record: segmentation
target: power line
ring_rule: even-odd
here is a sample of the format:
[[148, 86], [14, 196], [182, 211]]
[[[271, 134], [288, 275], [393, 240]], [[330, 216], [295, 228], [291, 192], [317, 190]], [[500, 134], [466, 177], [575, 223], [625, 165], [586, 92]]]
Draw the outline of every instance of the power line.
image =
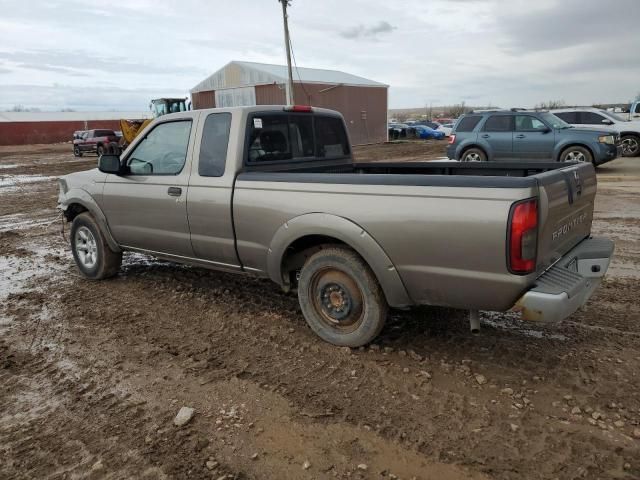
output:
[[307, 101], [310, 105], [311, 101], [311, 96], [306, 89], [303, 82], [299, 72], [293, 47], [291, 40], [291, 37], [289, 36], [290, 47], [296, 72], [297, 75], [300, 81], [300, 84], [307, 98]]

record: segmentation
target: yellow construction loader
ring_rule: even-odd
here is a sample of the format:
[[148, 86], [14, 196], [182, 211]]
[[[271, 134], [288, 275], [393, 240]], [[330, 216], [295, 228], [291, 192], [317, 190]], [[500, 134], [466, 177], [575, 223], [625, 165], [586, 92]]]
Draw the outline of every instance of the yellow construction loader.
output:
[[[187, 103], [187, 98], [161, 98], [151, 100], [149, 106], [154, 118], [156, 118], [171, 113], [186, 111], [190, 109], [190, 104]], [[136, 137], [153, 119], [138, 119], [134, 120], [120, 119], [120, 126], [122, 133], [122, 149], [126, 148]]]

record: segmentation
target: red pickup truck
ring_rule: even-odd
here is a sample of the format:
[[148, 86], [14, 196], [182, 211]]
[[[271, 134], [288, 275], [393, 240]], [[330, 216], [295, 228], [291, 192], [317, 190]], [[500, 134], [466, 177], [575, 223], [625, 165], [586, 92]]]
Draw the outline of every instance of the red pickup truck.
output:
[[118, 146], [119, 138], [113, 130], [103, 129], [95, 129], [93, 130], [88, 130], [78, 135], [79, 132], [74, 133], [73, 148], [74, 156], [79, 157], [83, 156], [84, 153], [95, 153], [99, 156], [103, 155], [111, 145]]

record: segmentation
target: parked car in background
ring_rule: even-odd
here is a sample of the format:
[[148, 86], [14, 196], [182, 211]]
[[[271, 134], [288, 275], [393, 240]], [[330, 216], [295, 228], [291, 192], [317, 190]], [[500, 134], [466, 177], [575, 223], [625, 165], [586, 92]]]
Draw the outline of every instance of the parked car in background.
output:
[[388, 126], [388, 135], [390, 140], [395, 140], [401, 138], [407, 138], [407, 132], [410, 126], [406, 124], [396, 123], [390, 123]]
[[633, 102], [630, 106], [629, 110], [628, 119], [632, 121], [640, 121], [640, 100]]
[[545, 112], [501, 110], [467, 114], [459, 119], [450, 137], [447, 152], [448, 158], [463, 161], [579, 161], [600, 165], [616, 158], [619, 152], [619, 136], [615, 133], [602, 129], [588, 129], [574, 128], [553, 114]]
[[73, 147], [74, 156], [79, 157], [83, 156], [84, 153], [95, 153], [99, 156], [103, 155], [109, 148], [116, 149], [119, 141], [119, 138], [113, 130], [101, 129], [96, 129], [85, 131], [79, 139], [74, 140]]
[[440, 125], [440, 123], [433, 121], [421, 120], [417, 122], [416, 125], [422, 125], [427, 126], [432, 129], [436, 130]]
[[[570, 124], [580, 128], [594, 128], [619, 133], [621, 141], [622, 155], [628, 157], [633, 157], [640, 156], [640, 114], [638, 114], [638, 120], [630, 121], [615, 113], [591, 107], [582, 107], [578, 108], [571, 108], [555, 109], [550, 112]], [[633, 112], [639, 107], [634, 104], [631, 112]], [[630, 113], [630, 117], [637, 114]]]
[[439, 126], [436, 130], [437, 131], [444, 133], [445, 136], [450, 136], [452, 132], [454, 127], [454, 123], [447, 123]]
[[425, 125], [413, 125], [409, 130], [415, 138], [424, 139], [433, 139], [440, 140], [445, 137], [445, 133], [441, 131], [431, 128]]

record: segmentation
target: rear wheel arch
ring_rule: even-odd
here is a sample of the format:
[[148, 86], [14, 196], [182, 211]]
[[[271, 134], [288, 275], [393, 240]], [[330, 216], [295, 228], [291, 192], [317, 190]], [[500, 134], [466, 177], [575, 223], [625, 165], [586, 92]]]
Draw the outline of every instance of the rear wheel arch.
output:
[[389, 305], [400, 308], [413, 305], [399, 274], [392, 262], [377, 242], [362, 228], [348, 219], [330, 214], [312, 213], [297, 217], [284, 224], [275, 234], [268, 250], [267, 267], [269, 277], [285, 289], [291, 288], [293, 279], [308, 257], [328, 246], [342, 246], [350, 248], [369, 266], [383, 289]]
[[467, 152], [472, 149], [477, 149], [481, 151], [485, 156], [488, 160], [490, 160], [490, 156], [485, 148], [479, 145], [475, 144], [471, 144], [464, 147], [461, 151], [459, 158], [459, 160], [463, 160], [462, 159]]

